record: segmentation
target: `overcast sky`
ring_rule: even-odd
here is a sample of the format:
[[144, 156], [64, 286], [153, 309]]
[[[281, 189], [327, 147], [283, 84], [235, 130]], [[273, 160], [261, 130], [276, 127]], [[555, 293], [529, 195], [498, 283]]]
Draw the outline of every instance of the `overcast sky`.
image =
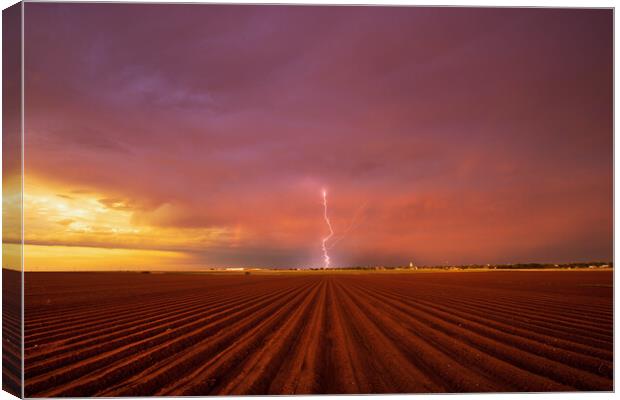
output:
[[[612, 10], [489, 9], [208, 5], [27, 3], [25, 28], [26, 242], [50, 250], [60, 245], [67, 259], [54, 262], [71, 266], [72, 249], [164, 251], [183, 256], [183, 266], [321, 266], [321, 238], [329, 232], [323, 220], [321, 189], [326, 188], [335, 235], [330, 250], [333, 265], [448, 264], [609, 260], [612, 255]], [[46, 266], [44, 254], [37, 265]]]

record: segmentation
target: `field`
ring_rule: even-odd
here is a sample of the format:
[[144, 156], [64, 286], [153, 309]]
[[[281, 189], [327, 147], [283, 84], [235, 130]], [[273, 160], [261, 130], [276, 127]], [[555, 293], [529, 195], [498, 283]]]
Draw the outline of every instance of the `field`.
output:
[[27, 273], [25, 279], [25, 391], [26, 397], [330, 393], [392, 393], [613, 390], [612, 271], [511, 271], [411, 273], [334, 273], [240, 274]]
[[21, 316], [21, 272], [2, 268], [2, 288], [3, 292], [2, 301], [2, 389], [16, 396], [21, 397]]

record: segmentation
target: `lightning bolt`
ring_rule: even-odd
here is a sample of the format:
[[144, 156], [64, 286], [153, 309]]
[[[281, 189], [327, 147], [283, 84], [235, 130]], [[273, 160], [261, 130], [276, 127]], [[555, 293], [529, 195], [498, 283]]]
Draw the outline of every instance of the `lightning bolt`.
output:
[[324, 188], [322, 192], [323, 197], [324, 215], [324, 219], [329, 229], [329, 235], [322, 239], [322, 246], [324, 261], [325, 268], [330, 268], [330, 257], [329, 257], [326, 244], [333, 235], [334, 233], [332, 226], [327, 213], [328, 208], [327, 203], [327, 192]]

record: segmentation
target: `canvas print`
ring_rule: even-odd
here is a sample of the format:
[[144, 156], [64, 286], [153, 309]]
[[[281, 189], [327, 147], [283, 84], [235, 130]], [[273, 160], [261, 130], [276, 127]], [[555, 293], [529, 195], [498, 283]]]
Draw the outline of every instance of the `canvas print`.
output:
[[3, 389], [21, 398], [160, 396], [613, 391], [613, 9], [571, 8], [479, 8], [457, 7], [21, 2], [3, 11]]

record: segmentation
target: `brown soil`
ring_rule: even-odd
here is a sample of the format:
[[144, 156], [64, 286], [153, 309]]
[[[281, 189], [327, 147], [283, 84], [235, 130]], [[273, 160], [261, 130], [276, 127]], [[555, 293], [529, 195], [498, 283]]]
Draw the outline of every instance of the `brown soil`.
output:
[[460, 273], [358, 274], [301, 273], [277, 275], [93, 273], [26, 273], [25, 335], [25, 392], [27, 397], [330, 393], [394, 393], [613, 390], [612, 271], [578, 271], [550, 272], [496, 271]]
[[21, 345], [22, 341], [21, 322], [22, 318], [21, 271], [16, 271], [2, 268], [2, 288], [3, 292], [2, 297], [2, 389], [18, 397], [21, 397], [22, 377], [21, 378], [22, 359], [21, 355], [22, 351]]

